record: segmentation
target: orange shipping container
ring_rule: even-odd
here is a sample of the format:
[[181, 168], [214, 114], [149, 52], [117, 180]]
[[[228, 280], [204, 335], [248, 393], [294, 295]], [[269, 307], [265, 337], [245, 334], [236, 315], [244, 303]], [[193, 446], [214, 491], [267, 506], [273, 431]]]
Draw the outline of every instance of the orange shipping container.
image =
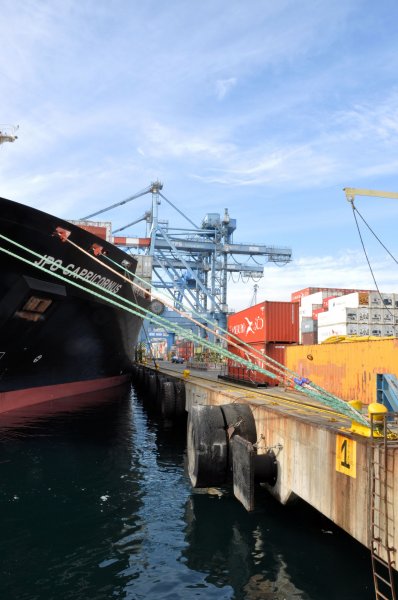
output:
[[297, 343], [299, 338], [299, 304], [291, 302], [281, 302], [265, 301], [239, 312], [233, 314], [228, 317], [228, 331], [247, 343], [264, 342], [262, 343], [274, 342]]
[[361, 400], [365, 405], [376, 401], [376, 382], [378, 373], [390, 373], [398, 377], [398, 339], [388, 339], [371, 341], [364, 339], [363, 341], [345, 342], [307, 346], [289, 346], [286, 350], [286, 366], [300, 375], [308, 378], [315, 383], [332, 393], [345, 400]]

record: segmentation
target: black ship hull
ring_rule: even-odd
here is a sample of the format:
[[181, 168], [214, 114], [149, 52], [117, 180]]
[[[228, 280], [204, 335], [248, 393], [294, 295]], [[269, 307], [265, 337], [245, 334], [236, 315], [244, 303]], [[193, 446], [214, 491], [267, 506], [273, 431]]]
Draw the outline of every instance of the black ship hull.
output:
[[150, 301], [148, 293], [133, 286], [126, 278], [126, 268], [131, 273], [135, 272], [137, 261], [113, 245], [75, 225], [29, 207], [0, 198], [0, 413], [38, 403], [115, 386], [127, 380], [131, 375], [131, 366], [142, 321], [142, 314], [137, 306], [147, 308]]

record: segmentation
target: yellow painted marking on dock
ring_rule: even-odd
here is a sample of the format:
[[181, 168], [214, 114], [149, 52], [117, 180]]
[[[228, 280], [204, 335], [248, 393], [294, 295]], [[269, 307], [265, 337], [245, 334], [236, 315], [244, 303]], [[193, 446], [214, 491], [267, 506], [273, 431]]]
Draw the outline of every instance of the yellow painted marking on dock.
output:
[[341, 435], [336, 435], [336, 470], [351, 477], [356, 478], [356, 442], [349, 438], [345, 437]]

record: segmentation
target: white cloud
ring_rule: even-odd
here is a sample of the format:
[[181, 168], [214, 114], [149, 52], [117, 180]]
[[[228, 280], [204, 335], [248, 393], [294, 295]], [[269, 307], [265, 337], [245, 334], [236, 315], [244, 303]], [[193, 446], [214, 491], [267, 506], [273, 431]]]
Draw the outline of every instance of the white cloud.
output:
[[194, 128], [191, 132], [161, 123], [153, 121], [145, 123], [144, 132], [145, 137], [142, 141], [143, 146], [145, 142], [145, 154], [154, 157], [163, 157], [169, 159], [173, 157], [189, 158], [194, 157], [208, 159], [222, 161], [234, 151], [234, 146], [230, 143], [222, 141], [217, 131], [199, 131]]
[[218, 100], [222, 100], [227, 96], [225, 95], [229, 94], [232, 89], [237, 83], [237, 79], [233, 77], [233, 78], [218, 80], [216, 83], [216, 93]]
[[[336, 256], [304, 256], [283, 267], [278, 267], [271, 265], [266, 265], [264, 271], [264, 277], [258, 284], [257, 303], [264, 300], [289, 301], [293, 292], [309, 287], [341, 288], [346, 289], [376, 289], [363, 253], [348, 250]], [[378, 259], [372, 266], [374, 270], [377, 284], [381, 292], [398, 292], [398, 267], [390, 261]], [[228, 295], [229, 309], [241, 310], [250, 304], [253, 294], [254, 281], [243, 284], [229, 284]]]

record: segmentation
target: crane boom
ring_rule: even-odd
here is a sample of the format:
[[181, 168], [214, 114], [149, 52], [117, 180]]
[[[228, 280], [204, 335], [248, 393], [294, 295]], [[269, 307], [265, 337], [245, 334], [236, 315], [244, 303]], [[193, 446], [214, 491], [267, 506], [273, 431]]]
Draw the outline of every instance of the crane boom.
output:
[[372, 190], [357, 188], [343, 188], [348, 202], [353, 202], [356, 195], [376, 197], [382, 197], [387, 198], [398, 199], [398, 192], [393, 192]]
[[18, 137], [16, 134], [17, 129], [18, 131], [19, 126], [3, 125], [0, 124], [0, 144], [7, 142], [14, 142]]

